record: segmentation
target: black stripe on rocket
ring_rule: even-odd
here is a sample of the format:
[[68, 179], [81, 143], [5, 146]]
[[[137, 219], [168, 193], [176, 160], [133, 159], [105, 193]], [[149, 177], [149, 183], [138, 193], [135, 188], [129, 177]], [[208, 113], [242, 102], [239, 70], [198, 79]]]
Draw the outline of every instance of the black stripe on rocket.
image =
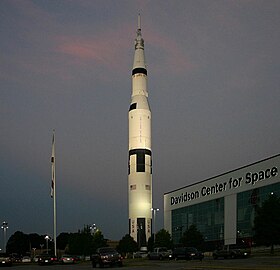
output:
[[[136, 172], [145, 172], [145, 165], [147, 164], [145, 161], [146, 155], [152, 157], [152, 153], [151, 150], [147, 149], [133, 149], [129, 151], [129, 159], [128, 170], [128, 174], [130, 174], [130, 159], [131, 155], [136, 155]], [[151, 157], [150, 173], [152, 174], [152, 159]]]
[[147, 77], [147, 70], [144, 68], [134, 68], [132, 71], [132, 76], [139, 73], [141, 74], [145, 74]]

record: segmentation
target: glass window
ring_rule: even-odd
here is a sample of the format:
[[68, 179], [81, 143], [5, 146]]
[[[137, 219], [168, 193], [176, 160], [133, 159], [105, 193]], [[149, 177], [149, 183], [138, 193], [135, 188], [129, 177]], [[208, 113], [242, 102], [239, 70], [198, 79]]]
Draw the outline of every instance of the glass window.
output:
[[[203, 235], [206, 241], [218, 241], [224, 239], [224, 198], [217, 199], [194, 205], [173, 210], [172, 213], [172, 235], [174, 244], [178, 244], [183, 233], [193, 224], [195, 224], [197, 228]], [[271, 193], [273, 193], [280, 197], [280, 183], [264, 186], [266, 187], [257, 188], [237, 194], [237, 238], [251, 238], [253, 235], [254, 220], [257, 206], [261, 206], [262, 202], [266, 200]]]
[[260, 188], [258, 188], [237, 194], [237, 236], [240, 238], [252, 237], [254, 232], [253, 233], [254, 222], [256, 211], [256, 207], [261, 205], [263, 201], [265, 201], [272, 192], [279, 196], [280, 194], [280, 182], [275, 184], [270, 185]]
[[178, 244], [183, 233], [193, 224], [195, 224], [197, 228], [204, 236], [206, 241], [211, 241], [223, 239], [224, 213], [224, 198], [218, 198], [220, 199], [213, 200], [195, 205], [190, 206], [178, 209], [172, 211], [172, 235], [174, 243]]

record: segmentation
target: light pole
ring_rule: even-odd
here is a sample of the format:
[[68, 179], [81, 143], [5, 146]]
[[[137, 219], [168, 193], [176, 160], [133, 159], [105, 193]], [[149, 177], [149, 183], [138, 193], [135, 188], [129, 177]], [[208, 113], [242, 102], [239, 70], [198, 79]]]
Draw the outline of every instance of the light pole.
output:
[[32, 248], [33, 252], [33, 260], [35, 258], [36, 254], [36, 248]]
[[3, 251], [6, 252], [6, 233], [8, 228], [8, 224], [5, 220], [2, 224], [1, 228], [3, 229], [4, 243]]
[[161, 209], [157, 208], [151, 208], [151, 210], [153, 213], [153, 228], [154, 238], [154, 242], [155, 244], [155, 240], [156, 226], [156, 212], [157, 212]]
[[48, 253], [48, 240], [50, 240], [50, 238], [47, 234], [45, 237], [46, 243], [47, 255]]

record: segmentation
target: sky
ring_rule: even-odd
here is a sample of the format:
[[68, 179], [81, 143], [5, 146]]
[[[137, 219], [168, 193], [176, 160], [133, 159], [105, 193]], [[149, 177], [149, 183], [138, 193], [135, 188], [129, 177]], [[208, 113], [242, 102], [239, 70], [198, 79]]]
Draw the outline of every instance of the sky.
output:
[[[138, 15], [141, 14], [142, 35], [145, 41], [145, 55], [147, 64], [149, 101], [152, 113], [153, 191], [153, 207], [159, 208], [156, 219], [156, 230], [163, 228], [163, 194], [278, 154], [280, 146], [280, 1], [268, 0], [217, 1], [203, 0], [133, 0], [59, 0], [0, 0], [0, 222], [8, 221], [8, 237], [17, 231], [53, 235], [53, 201], [50, 196], [52, 130], [56, 135], [56, 168], [57, 232], [75, 232], [87, 225], [96, 224], [106, 238], [119, 241], [128, 231], [128, 175], [128, 112], [131, 96], [131, 73], [133, 61]], [[4, 238], [0, 233], [0, 247]]]

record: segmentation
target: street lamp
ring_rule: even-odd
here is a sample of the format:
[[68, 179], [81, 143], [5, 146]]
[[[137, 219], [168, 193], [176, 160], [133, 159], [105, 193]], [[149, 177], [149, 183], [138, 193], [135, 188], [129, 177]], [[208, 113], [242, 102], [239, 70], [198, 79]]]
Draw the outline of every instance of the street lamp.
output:
[[48, 253], [48, 240], [50, 240], [50, 238], [47, 234], [45, 237], [46, 243], [47, 255]]
[[94, 235], [97, 229], [96, 224], [93, 224], [90, 226], [91, 234]]
[[151, 208], [151, 210], [153, 213], [153, 226], [154, 238], [154, 242], [155, 244], [155, 240], [156, 226], [156, 212], [157, 212], [161, 209], [157, 208]]
[[5, 220], [2, 224], [1, 228], [3, 229], [4, 240], [4, 244], [3, 251], [6, 252], [6, 233], [8, 228], [8, 224]]

